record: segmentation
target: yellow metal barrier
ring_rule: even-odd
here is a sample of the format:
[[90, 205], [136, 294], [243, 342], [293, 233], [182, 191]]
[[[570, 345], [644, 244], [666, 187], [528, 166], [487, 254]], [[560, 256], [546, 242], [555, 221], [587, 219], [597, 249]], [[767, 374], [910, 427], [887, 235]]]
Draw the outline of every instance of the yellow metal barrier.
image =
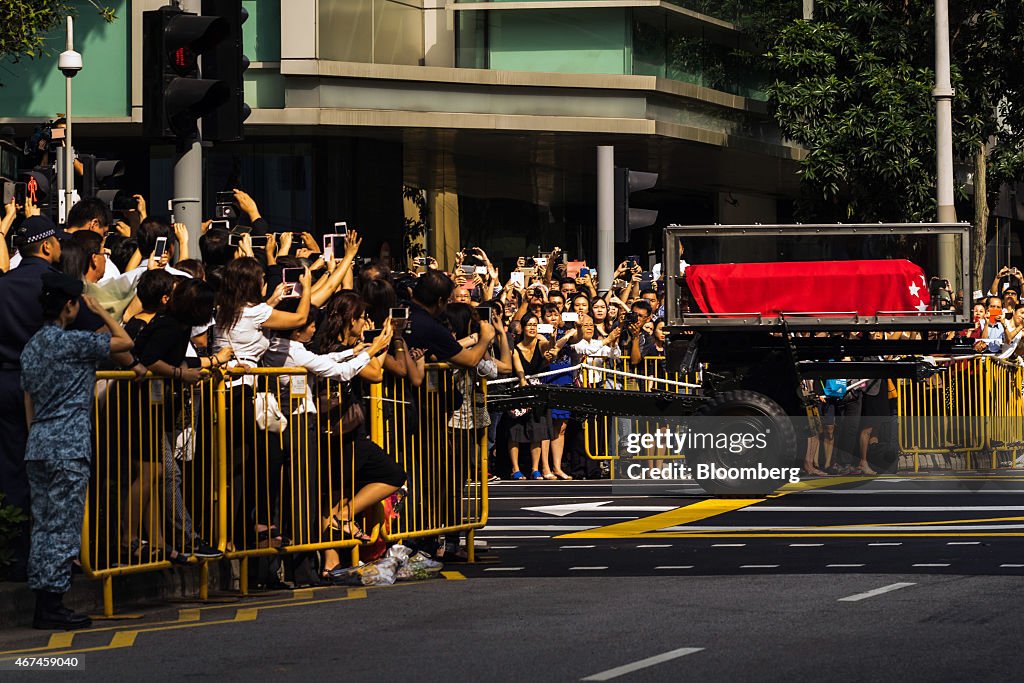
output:
[[81, 562], [86, 575], [103, 581], [104, 611], [108, 617], [113, 614], [112, 577], [171, 567], [173, 555], [181, 563], [200, 539], [217, 539], [223, 512], [212, 495], [220, 481], [214, 420], [215, 380], [209, 379], [189, 387], [161, 378], [150, 376], [138, 381], [132, 372], [102, 372], [98, 374], [93, 408], [95, 417], [93, 473], [87, 498], [82, 537]]
[[408, 492], [403, 509], [386, 534], [388, 541], [467, 532], [467, 551], [473, 561], [473, 532], [487, 523], [487, 481], [486, 428], [489, 418], [486, 408], [486, 385], [475, 373], [441, 364], [429, 364], [426, 369], [425, 381], [418, 388], [401, 378], [386, 377], [378, 400], [371, 399], [371, 407], [380, 414], [380, 430], [372, 436], [382, 448], [396, 457], [408, 476], [407, 484]]
[[[103, 581], [105, 614], [113, 615], [112, 577], [169, 568], [173, 552], [186, 558], [199, 539], [210, 541], [229, 559], [241, 560], [239, 590], [248, 593], [250, 558], [317, 551], [348, 551], [352, 563], [358, 561], [361, 544], [348, 524], [350, 503], [360, 489], [357, 456], [376, 446], [355, 447], [344, 408], [353, 400], [346, 384], [310, 377], [303, 368], [232, 369], [226, 376], [210, 376], [192, 387], [151, 376], [137, 382], [132, 372], [98, 372], [95, 405], [95, 469], [87, 501], [81, 558], [86, 575]], [[424, 385], [414, 389], [404, 381], [387, 375], [384, 385], [371, 385], [363, 430], [408, 473], [405, 507], [390, 525], [378, 511], [370, 511], [369, 542], [468, 532], [471, 560], [473, 532], [487, 521], [485, 387], [473, 373], [431, 365]], [[200, 561], [200, 597], [206, 599], [207, 562]]]
[[898, 385], [899, 446], [902, 454], [913, 456], [913, 471], [919, 471], [921, 467], [946, 466], [952, 458], [956, 466], [967, 468], [988, 468], [1013, 467], [1016, 454], [1024, 445], [1024, 401], [1021, 396], [1023, 371], [1019, 365], [988, 356], [978, 356], [971, 358], [939, 361], [948, 369], [924, 382], [901, 381]]
[[[686, 374], [668, 370], [664, 356], [643, 357], [639, 366], [633, 366], [626, 357], [607, 359], [592, 358], [589, 362], [599, 368], [604, 367], [620, 372], [625, 372], [651, 379], [639, 379], [601, 372], [597, 369], [584, 368], [580, 370], [583, 386], [618, 389], [625, 391], [659, 391], [681, 394], [695, 394], [698, 389], [671, 383], [699, 384], [698, 373]], [[629, 455], [623, 448], [625, 437], [632, 433], [651, 433], [665, 426], [652, 417], [623, 417], [589, 416], [584, 421], [584, 439], [586, 456], [591, 459], [612, 461], [622, 458], [653, 461], [652, 466], [659, 466], [662, 460], [679, 459], [685, 456], [653, 453], [640, 456]], [[668, 382], [651, 381], [656, 379]]]

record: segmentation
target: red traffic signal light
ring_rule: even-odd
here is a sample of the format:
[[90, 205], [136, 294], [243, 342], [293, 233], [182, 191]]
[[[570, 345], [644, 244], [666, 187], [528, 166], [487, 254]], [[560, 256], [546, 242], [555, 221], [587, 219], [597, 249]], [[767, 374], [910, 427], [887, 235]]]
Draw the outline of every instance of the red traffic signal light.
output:
[[214, 49], [229, 36], [230, 28], [227, 20], [218, 16], [201, 16], [169, 6], [143, 13], [144, 60], [143, 124], [146, 135], [153, 137], [188, 139], [196, 138], [198, 131], [197, 121], [226, 102], [231, 94], [229, 85], [218, 80], [202, 78], [199, 67], [199, 58]]

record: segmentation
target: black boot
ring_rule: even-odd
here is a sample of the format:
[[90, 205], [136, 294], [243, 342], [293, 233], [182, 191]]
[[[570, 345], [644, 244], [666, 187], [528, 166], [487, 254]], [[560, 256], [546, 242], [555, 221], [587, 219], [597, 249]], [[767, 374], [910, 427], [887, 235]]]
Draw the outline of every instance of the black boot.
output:
[[71, 630], [86, 628], [92, 625], [91, 619], [86, 615], [76, 613], [64, 606], [62, 600], [64, 594], [45, 591], [36, 591], [36, 608], [33, 623], [33, 628], [52, 630], [56, 629]]

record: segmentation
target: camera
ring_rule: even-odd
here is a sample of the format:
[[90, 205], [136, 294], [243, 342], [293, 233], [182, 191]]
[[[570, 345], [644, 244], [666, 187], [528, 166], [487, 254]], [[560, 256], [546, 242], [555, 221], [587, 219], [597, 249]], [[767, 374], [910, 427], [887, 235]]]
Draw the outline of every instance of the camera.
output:
[[82, 55], [72, 50], [61, 52], [58, 59], [58, 67], [64, 76], [70, 78], [74, 77], [83, 67]]
[[235, 205], [234, 193], [232, 191], [216, 192], [216, 203], [214, 217], [221, 220], [228, 219], [236, 219], [238, 215]]
[[630, 326], [636, 324], [639, 320], [638, 314], [634, 311], [630, 311], [625, 313], [624, 313], [622, 317], [624, 326]]

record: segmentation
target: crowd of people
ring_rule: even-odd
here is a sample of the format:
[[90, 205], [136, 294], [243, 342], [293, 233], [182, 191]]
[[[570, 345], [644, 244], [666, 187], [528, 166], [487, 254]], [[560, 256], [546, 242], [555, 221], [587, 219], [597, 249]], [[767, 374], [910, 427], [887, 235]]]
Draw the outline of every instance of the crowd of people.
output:
[[[137, 377], [163, 377], [170, 392], [228, 368], [297, 368], [342, 387], [336, 397], [310, 396], [295, 411], [335, 410], [343, 426], [335, 436], [353, 464], [348, 481], [314, 482], [308, 498], [327, 501], [310, 517], [312, 529], [282, 528], [279, 511], [290, 477], [257, 475], [287, 467], [286, 453], [267, 451], [249, 461], [247, 499], [269, 502], [241, 512], [258, 547], [282, 547], [294, 536], [371, 540], [357, 522], [361, 513], [407, 488], [407, 475], [395, 457], [367, 438], [367, 384], [396, 381], [415, 389], [424, 383], [426, 362], [449, 362], [459, 383], [487, 379], [493, 389], [539, 382], [623, 389], [625, 379], [599, 370], [614, 367], [639, 371], [647, 359], [665, 356], [664, 279], [631, 256], [617, 266], [610, 290], [598, 290], [596, 272], [556, 248], [540, 257], [521, 257], [504, 273], [481, 247], [463, 248], [446, 271], [430, 256], [406, 264], [359, 256], [363, 238], [354, 230], [323, 236], [270, 226], [249, 194], [234, 190], [235, 225], [204, 221], [198, 254], [189, 253], [186, 227], [148, 214], [144, 197], [118, 215], [97, 198], [77, 202], [61, 230], [32, 205], [3, 207], [0, 245], [0, 424], [0, 484], [5, 502], [32, 513], [16, 546], [11, 578], [26, 578], [38, 595], [36, 625], [77, 629], [88, 621], [63, 607], [79, 540], [93, 442], [90, 438], [95, 369], [131, 369]], [[467, 400], [445, 416], [447, 428], [484, 439], [492, 479], [553, 481], [607, 476], [585, 452], [583, 418], [565, 410], [516, 409], [497, 412]], [[221, 553], [195, 528], [181, 494], [181, 473], [167, 427], [157, 456], [127, 452], [132, 479], [126, 495], [132, 519], [141, 520], [145, 509], [166, 500], [169, 530], [151, 522], [124, 529], [122, 551], [135, 559], [217, 558]], [[835, 388], [825, 382], [806, 388], [821, 400], [822, 428], [808, 439], [805, 474], [874, 474], [867, 455], [882, 436], [880, 424], [859, 418], [892, 415], [892, 387], [880, 380]], [[1024, 306], [1019, 300], [1021, 273], [1010, 269], [998, 274], [992, 291], [974, 306], [975, 326], [961, 334], [974, 338], [976, 352], [1015, 354], [1024, 329]], [[253, 375], [230, 375], [232, 434], [250, 434], [236, 446], [256, 452], [256, 403], [261, 389]], [[464, 559], [458, 534], [420, 545], [423, 564]], [[307, 583], [344, 581], [345, 567], [336, 553], [327, 552]], [[141, 391], [124, 403], [135, 425], [144, 425], [152, 407]], [[835, 414], [854, 426], [837, 434]], [[165, 541], [170, 532], [186, 540], [178, 547]], [[317, 434], [291, 440], [317, 444]]]
[[[299, 367], [344, 387], [333, 406], [347, 426], [338, 437], [354, 463], [351, 482], [326, 482], [322, 487], [352, 493], [333, 500], [315, 517], [323, 521], [316, 533], [368, 541], [358, 515], [403, 489], [407, 478], [397, 460], [366, 437], [366, 384], [386, 380], [421, 386], [427, 362], [448, 362], [462, 381], [507, 379], [506, 385], [538, 381], [572, 384], [580, 375], [572, 370], [586, 357], [596, 364], [622, 357], [635, 364], [664, 350], [663, 300], [659, 285], [633, 258], [619, 265], [611, 291], [597, 291], [595, 274], [584, 266], [573, 268], [557, 248], [543, 258], [522, 259], [504, 276], [480, 247], [464, 248], [446, 272], [431, 258], [419, 258], [402, 270], [380, 259], [359, 258], [362, 239], [353, 229], [318, 241], [310, 232], [276, 231], [261, 216], [253, 197], [235, 190], [236, 225], [204, 222], [197, 255], [189, 253], [186, 227], [147, 214], [145, 199], [137, 196], [135, 208], [115, 214], [99, 199], [85, 199], [73, 206], [62, 230], [30, 203], [6, 206], [0, 228], [4, 234], [0, 282], [0, 398], [6, 438], [0, 447], [4, 502], [30, 512], [8, 576], [25, 579], [37, 593], [37, 626], [79, 628], [88, 620], [62, 607], [79, 545], [87, 482], [92, 471], [94, 372], [98, 369], [131, 369], [137, 377], [162, 377], [169, 392], [230, 367]], [[451, 430], [485, 434], [493, 478], [556, 480], [603, 475], [584, 455], [580, 422], [565, 411], [492, 412], [466, 402], [446, 417]], [[221, 552], [200, 535], [182, 501], [180, 465], [171, 454], [175, 416], [167, 416], [158, 454], [126, 452], [131, 489], [124, 492], [131, 518], [142, 521], [144, 509], [167, 502], [167, 529], [147, 518], [120, 535], [128, 560], [216, 558]], [[249, 477], [253, 498], [274, 503], [242, 512], [259, 547], [280, 547], [303, 530], [280, 528], [274, 505], [281, 505], [283, 476], [257, 477], [257, 467], [280, 469], [285, 458], [268, 452]], [[229, 377], [234, 434], [252, 434], [258, 388], [253, 375]], [[136, 391], [131, 399], [117, 402], [132, 415], [121, 422], [143, 429], [152, 417], [152, 397]], [[457, 534], [425, 547], [424, 563], [463, 559]], [[336, 553], [319, 562], [319, 581], [340, 580], [345, 570]], [[184, 546], [167, 543], [168, 533], [185, 538]], [[618, 386], [613, 379], [595, 378], [603, 386]], [[324, 405], [319, 396], [306, 406]]]

